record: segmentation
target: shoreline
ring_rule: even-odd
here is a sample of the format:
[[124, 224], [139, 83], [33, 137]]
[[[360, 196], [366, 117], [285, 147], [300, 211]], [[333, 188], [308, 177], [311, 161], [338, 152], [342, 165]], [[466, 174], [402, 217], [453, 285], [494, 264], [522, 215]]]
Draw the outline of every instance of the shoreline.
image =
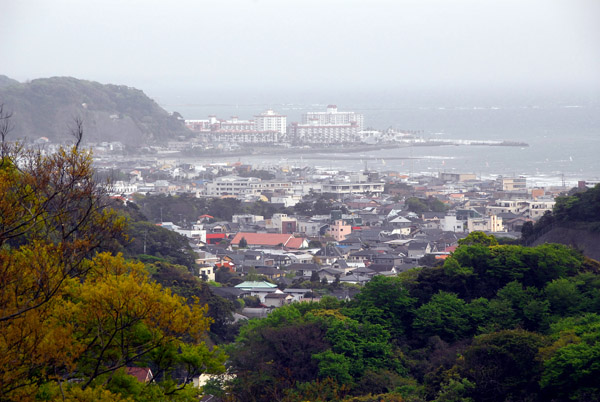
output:
[[[186, 157], [190, 156], [197, 157], [209, 157], [220, 156], [227, 157], [250, 156], [257, 156], [271, 154], [275, 151], [279, 154], [284, 155], [300, 155], [306, 159], [319, 159], [323, 157], [323, 154], [337, 154], [350, 153], [369, 152], [387, 149], [395, 149], [415, 147], [463, 146], [497, 146], [520, 147], [527, 147], [530, 145], [523, 142], [501, 141], [480, 141], [458, 140], [456, 141], [431, 141], [410, 143], [394, 144], [362, 145], [358, 146], [354, 145], [347, 147], [343, 145], [337, 146], [324, 146], [319, 148], [313, 147], [297, 147], [279, 148], [277, 145], [273, 146], [255, 147], [245, 150], [241, 150], [229, 152], [223, 151], [216, 152], [213, 150], [204, 154], [204, 152], [194, 155], [181, 155]], [[392, 157], [391, 159], [420, 159], [415, 157]], [[365, 157], [368, 159], [378, 159], [373, 157]], [[309, 153], [309, 155], [304, 155], [304, 153]], [[354, 159], [349, 156], [348, 159]]]

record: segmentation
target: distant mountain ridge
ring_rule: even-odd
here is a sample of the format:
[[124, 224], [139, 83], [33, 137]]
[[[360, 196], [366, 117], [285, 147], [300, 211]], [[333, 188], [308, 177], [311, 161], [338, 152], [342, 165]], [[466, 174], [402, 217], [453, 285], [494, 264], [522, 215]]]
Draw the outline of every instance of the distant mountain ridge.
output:
[[55, 143], [71, 139], [70, 131], [76, 118], [82, 119], [84, 127], [84, 142], [118, 141], [136, 147], [157, 143], [164, 143], [182, 136], [188, 138], [191, 134], [177, 114], [171, 115], [140, 90], [128, 86], [107, 84], [67, 77], [57, 77], [38, 79], [25, 83], [19, 83], [5, 76], [0, 76], [0, 104], [4, 104], [4, 110], [12, 114], [12, 122], [14, 129], [10, 134], [10, 138], [35, 140], [40, 137], [46, 137]]

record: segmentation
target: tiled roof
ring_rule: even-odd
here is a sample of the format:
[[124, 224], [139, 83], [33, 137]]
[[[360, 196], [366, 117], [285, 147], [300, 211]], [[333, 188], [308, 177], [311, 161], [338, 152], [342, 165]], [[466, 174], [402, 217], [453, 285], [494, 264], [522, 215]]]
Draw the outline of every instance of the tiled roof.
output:
[[151, 381], [153, 377], [150, 368], [146, 367], [127, 367], [126, 370], [127, 374], [133, 376], [140, 382], [145, 383]]
[[263, 281], [257, 282], [259, 281], [246, 281], [234, 286], [237, 288], [241, 288], [245, 289], [250, 288], [254, 289], [261, 288], [272, 288], [276, 287], [276, 285], [268, 282]]
[[304, 240], [303, 238], [296, 238], [289, 234], [267, 233], [260, 233], [238, 232], [230, 244], [234, 245], [238, 245], [242, 238], [244, 238], [248, 245], [273, 246], [283, 245], [289, 248], [300, 248]]

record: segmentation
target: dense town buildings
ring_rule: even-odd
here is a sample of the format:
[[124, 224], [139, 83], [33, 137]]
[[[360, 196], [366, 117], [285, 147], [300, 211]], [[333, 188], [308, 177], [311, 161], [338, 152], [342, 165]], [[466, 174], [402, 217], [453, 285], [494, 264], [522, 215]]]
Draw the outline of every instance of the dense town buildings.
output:
[[[385, 170], [350, 172], [332, 168], [272, 166], [256, 171], [256, 167], [243, 162], [181, 163], [175, 158], [154, 156], [143, 168], [140, 163], [121, 166], [122, 174], [130, 177], [116, 182], [109, 191], [124, 200], [133, 200], [132, 194], [185, 196], [203, 199], [234, 198], [240, 210], [229, 211], [229, 219], [207, 215], [165, 222], [157, 221], [162, 227], [187, 237], [198, 253], [199, 276], [205, 280], [214, 280], [217, 269], [225, 267], [242, 278], [252, 274], [280, 283], [283, 290], [254, 281], [246, 281], [236, 291], [259, 297], [264, 308], [274, 308], [291, 302], [307, 300], [308, 290], [299, 285], [304, 281], [362, 285], [377, 275], [395, 275], [416, 265], [444, 259], [456, 248], [459, 239], [476, 230], [511, 239], [517, 239], [524, 224], [538, 220], [555, 206], [554, 197], [567, 189], [529, 187], [525, 177], [501, 177], [485, 180], [473, 173], [452, 171], [421, 175], [414, 174], [407, 163], [406, 171]], [[418, 144], [419, 138], [394, 132], [364, 131], [364, 117], [357, 112], [340, 112], [335, 105], [329, 105], [325, 111], [303, 113], [301, 121], [287, 125], [287, 118], [270, 109], [247, 120], [235, 117], [225, 120], [212, 116], [205, 120], [187, 120], [186, 124], [194, 133], [193, 140], [168, 143], [168, 149], [158, 149], [155, 155], [182, 152], [199, 143], [205, 149], [229, 149], [236, 144], [260, 144], [296, 146], [304, 151], [327, 145], [337, 147], [343, 144], [377, 144], [387, 140], [397, 144]]]

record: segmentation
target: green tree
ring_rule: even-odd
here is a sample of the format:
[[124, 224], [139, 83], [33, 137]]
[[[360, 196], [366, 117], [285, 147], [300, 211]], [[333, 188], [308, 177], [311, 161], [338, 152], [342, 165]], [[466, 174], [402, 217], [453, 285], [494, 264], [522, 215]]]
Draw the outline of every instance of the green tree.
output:
[[348, 315], [359, 320], [381, 325], [385, 328], [395, 337], [404, 334], [412, 319], [412, 309], [416, 299], [410, 297], [409, 293], [403, 285], [402, 279], [398, 277], [394, 277], [374, 276], [364, 287], [356, 297], [354, 302], [349, 306]]
[[494, 246], [498, 245], [496, 238], [492, 235], [487, 235], [483, 232], [479, 231], [475, 231], [470, 233], [467, 237], [458, 241], [459, 245], [463, 246], [472, 245]]
[[543, 362], [543, 372], [540, 383], [545, 395], [549, 398], [560, 398], [580, 401], [597, 400], [600, 396], [600, 388], [597, 379], [600, 374], [600, 316], [596, 314], [587, 314], [580, 317], [571, 317], [563, 319], [552, 326], [552, 336], [555, 342], [548, 347], [539, 351]]
[[[147, 366], [150, 351], [171, 345], [177, 353], [188, 346], [204, 351], [203, 367], [195, 367], [196, 372], [214, 368], [224, 369], [222, 363], [215, 363], [219, 349], [211, 350], [201, 343], [211, 321], [206, 315], [206, 309], [197, 302], [184, 300], [150, 280], [143, 264], [101, 251], [114, 249], [114, 239], [123, 236], [125, 220], [110, 208], [110, 200], [95, 180], [90, 152], [78, 150], [82, 132], [79, 124], [74, 147], [60, 149], [51, 155], [24, 149], [20, 145], [7, 143], [3, 134], [0, 146], [0, 314], [0, 400], [32, 400], [36, 395], [47, 400], [121, 400], [109, 388], [138, 392], [122, 384], [118, 386], [118, 369], [129, 365]], [[178, 393], [176, 389], [165, 390], [161, 385], [158, 390], [166, 400], [170, 398], [166, 393]], [[179, 360], [179, 373], [186, 371]]]
[[455, 294], [440, 291], [432, 297], [431, 301], [423, 305], [416, 310], [413, 326], [417, 331], [425, 336], [429, 336], [436, 335], [447, 341], [454, 341], [463, 338], [471, 329], [468, 316], [468, 311], [466, 303]]
[[462, 376], [475, 385], [475, 388], [467, 392], [467, 396], [477, 401], [535, 400], [540, 392], [539, 381], [542, 370], [541, 362], [536, 358], [539, 348], [545, 345], [545, 339], [541, 335], [521, 330], [510, 330], [481, 335], [475, 338], [473, 345], [466, 350], [459, 365], [459, 370]]

